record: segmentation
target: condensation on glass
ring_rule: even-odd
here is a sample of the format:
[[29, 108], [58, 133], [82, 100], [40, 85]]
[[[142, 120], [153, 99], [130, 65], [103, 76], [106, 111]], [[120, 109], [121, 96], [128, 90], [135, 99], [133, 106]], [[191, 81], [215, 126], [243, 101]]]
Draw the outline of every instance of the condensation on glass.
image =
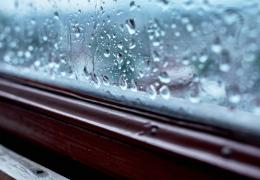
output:
[[147, 94], [149, 99], [155, 101], [170, 102], [180, 98], [192, 104], [213, 104], [226, 107], [232, 110], [237, 109], [249, 112], [253, 114], [260, 115], [260, 17], [260, 1], [256, 0], [132, 0], [43, 0], [39, 1], [27, 0], [0, 1], [0, 61], [2, 65], [7, 64], [19, 70], [28, 69], [39, 74], [44, 74], [51, 79], [70, 79], [74, 82], [88, 85], [93, 83], [93, 91], [102, 86], [110, 87], [111, 92], [115, 89], [123, 91], [130, 91]]

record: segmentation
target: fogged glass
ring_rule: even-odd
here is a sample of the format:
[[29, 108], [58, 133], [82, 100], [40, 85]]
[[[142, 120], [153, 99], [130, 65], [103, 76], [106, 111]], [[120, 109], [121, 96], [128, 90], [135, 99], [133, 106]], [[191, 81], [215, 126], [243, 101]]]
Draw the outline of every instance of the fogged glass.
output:
[[45, 74], [51, 79], [63, 78], [86, 85], [92, 82], [94, 91], [101, 86], [111, 87], [111, 92], [118, 87], [123, 91], [133, 91], [137, 93], [146, 93], [150, 99], [158, 102], [158, 98], [164, 100], [164, 107], [166, 100], [170, 102], [180, 98], [194, 104], [214, 104], [232, 109], [238, 109], [260, 115], [260, 17], [260, 1], [256, 0], [129, 0], [43, 0], [39, 1], [27, 0], [0, 1], [0, 63], [14, 66], [18, 71], [26, 69], [41, 75]]

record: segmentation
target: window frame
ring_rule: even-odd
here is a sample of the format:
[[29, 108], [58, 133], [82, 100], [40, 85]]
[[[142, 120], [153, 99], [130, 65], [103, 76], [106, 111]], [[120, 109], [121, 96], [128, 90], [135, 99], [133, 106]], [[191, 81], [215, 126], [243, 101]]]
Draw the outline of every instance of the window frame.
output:
[[[253, 178], [260, 178], [260, 152], [259, 143], [251, 136], [246, 135], [241, 139], [242, 136], [236, 137], [236, 134], [222, 132], [221, 129], [212, 128], [203, 125], [181, 120], [173, 117], [170, 122], [163, 120], [163, 116], [149, 114], [131, 110], [129, 107], [117, 108], [121, 106], [116, 104], [89, 97], [81, 98], [67, 92], [54, 86], [50, 86], [28, 79], [1, 73], [0, 82], [0, 129], [7, 131], [20, 137], [31, 141], [44, 147], [63, 154], [82, 163], [113, 175], [121, 177], [140, 178], [145, 177], [152, 178], [159, 177], [172, 178], [177, 176], [184, 177], [209, 177], [213, 175], [219, 176], [222, 173], [232, 176], [240, 175]], [[209, 168], [209, 172], [205, 172], [205, 167]]]

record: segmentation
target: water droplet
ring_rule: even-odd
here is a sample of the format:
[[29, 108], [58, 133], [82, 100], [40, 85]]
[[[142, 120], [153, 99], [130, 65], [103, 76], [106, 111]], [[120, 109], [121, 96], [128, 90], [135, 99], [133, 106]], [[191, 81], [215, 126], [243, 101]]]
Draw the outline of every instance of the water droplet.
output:
[[5, 55], [4, 58], [5, 63], [6, 62], [10, 62], [11, 61], [11, 57], [9, 55]]
[[152, 99], [155, 99], [157, 95], [157, 92], [155, 87], [153, 86], [155, 85], [149, 85], [146, 90], [146, 92], [150, 95], [148, 96]]
[[31, 52], [30, 51], [26, 51], [25, 54], [26, 59], [27, 58], [31, 58]]
[[170, 91], [168, 87], [169, 86], [164, 85], [159, 89], [159, 93], [161, 96], [162, 97], [165, 99], [169, 99], [170, 97]]
[[88, 70], [86, 65], [83, 70], [84, 73], [87, 79], [91, 78], [90, 77], [90, 72], [89, 74]]
[[109, 86], [109, 78], [107, 76], [103, 75], [102, 76], [103, 84], [107, 86], [108, 84]]
[[119, 85], [122, 90], [126, 90], [128, 86], [127, 87], [127, 83], [124, 77], [122, 76], [120, 76], [119, 81]]
[[221, 148], [221, 154], [225, 157], [229, 157], [232, 153], [232, 149], [226, 146], [225, 146]]
[[143, 78], [144, 76], [144, 72], [143, 71], [139, 71], [139, 74], [138, 74], [140, 78]]
[[101, 86], [101, 82], [99, 77], [94, 73], [92, 76], [92, 80], [94, 83], [96, 88], [99, 88]]
[[137, 87], [136, 83], [134, 79], [132, 79], [131, 82], [131, 88], [130, 89], [135, 92], [137, 91]]
[[186, 30], [189, 32], [192, 32], [194, 28], [193, 27], [191, 24], [187, 24], [186, 26]]
[[213, 44], [211, 47], [212, 52], [217, 53], [215, 54], [220, 54], [222, 50], [222, 46], [219, 44]]
[[160, 41], [153, 41], [152, 45], [155, 47], [161, 46], [160, 45]]
[[230, 70], [230, 66], [227, 64], [220, 64], [219, 69], [223, 72], [228, 72]]
[[54, 19], [59, 20], [59, 14], [56, 10], [54, 13]]
[[153, 124], [150, 128], [150, 134], [152, 135], [156, 135], [159, 129], [159, 127], [154, 125]]
[[33, 51], [34, 47], [30, 45], [28, 48], [29, 51]]
[[159, 79], [162, 83], [169, 83], [171, 80], [167, 72], [162, 72], [161, 74], [160, 72]]
[[208, 56], [207, 55], [204, 55], [200, 56], [199, 60], [201, 63], [205, 63], [208, 59]]
[[229, 97], [229, 102], [234, 103], [232, 104], [236, 104], [239, 103], [241, 98], [240, 99], [240, 95], [233, 95]]
[[244, 21], [243, 20], [240, 14], [234, 10], [230, 9], [227, 9], [226, 12], [225, 11], [223, 18], [224, 16], [224, 20], [226, 24], [230, 25], [240, 21]]
[[117, 59], [118, 63], [122, 64], [121, 63], [123, 62], [123, 54], [121, 53], [117, 53]]
[[121, 42], [119, 42], [117, 46], [119, 49], [123, 49], [123, 43]]
[[128, 30], [129, 34], [133, 35], [134, 33], [135, 35], [136, 30], [135, 32], [136, 25], [134, 19], [128, 19], [126, 22], [126, 26]]
[[136, 44], [134, 40], [131, 40], [129, 44], [129, 49], [134, 49], [136, 46]]
[[22, 52], [24, 51], [18, 51], [17, 55], [18, 57], [22, 57], [24, 53]]
[[164, 5], [168, 5], [169, 3], [169, 1], [167, 0], [157, 0], [160, 2], [164, 4]]
[[48, 39], [48, 37], [47, 36], [43, 36], [43, 39], [42, 37], [43, 41], [47, 41]]
[[76, 32], [75, 35], [76, 38], [79, 38], [80, 37], [80, 33], [78, 32]]
[[136, 6], [135, 1], [131, 1], [130, 4], [130, 11], [132, 11], [136, 9]]
[[36, 23], [35, 19], [31, 19], [30, 23], [33, 25], [37, 24]]
[[178, 32], [175, 32], [175, 36], [178, 37], [181, 35], [180, 32], [176, 31]]
[[105, 57], [109, 57], [110, 55], [110, 51], [107, 49], [106, 48], [104, 55]]
[[153, 61], [155, 62], [159, 62], [160, 60], [160, 56], [158, 52], [157, 51], [153, 51]]
[[172, 24], [171, 27], [173, 29], [174, 29], [178, 26], [176, 24]]
[[189, 99], [191, 103], [199, 103], [200, 102], [200, 98], [198, 97], [190, 96]]

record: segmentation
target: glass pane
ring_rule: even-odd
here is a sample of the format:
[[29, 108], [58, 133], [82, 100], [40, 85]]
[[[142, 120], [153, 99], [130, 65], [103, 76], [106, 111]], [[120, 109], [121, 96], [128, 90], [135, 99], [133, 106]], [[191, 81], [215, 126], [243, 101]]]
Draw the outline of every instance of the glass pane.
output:
[[[197, 120], [205, 119], [206, 123], [212, 123], [212, 119], [225, 123], [242, 123], [246, 120], [257, 123], [260, 112], [260, 27], [260, 0], [235, 0], [231, 1], [223, 0], [112, 0], [43, 0], [39, 1], [27, 0], [0, 1], [0, 68], [2, 72], [8, 72], [51, 83], [61, 84], [68, 87], [72, 90], [76, 90], [130, 106], [141, 108], [163, 114]], [[255, 128], [252, 124], [251, 128]]]

